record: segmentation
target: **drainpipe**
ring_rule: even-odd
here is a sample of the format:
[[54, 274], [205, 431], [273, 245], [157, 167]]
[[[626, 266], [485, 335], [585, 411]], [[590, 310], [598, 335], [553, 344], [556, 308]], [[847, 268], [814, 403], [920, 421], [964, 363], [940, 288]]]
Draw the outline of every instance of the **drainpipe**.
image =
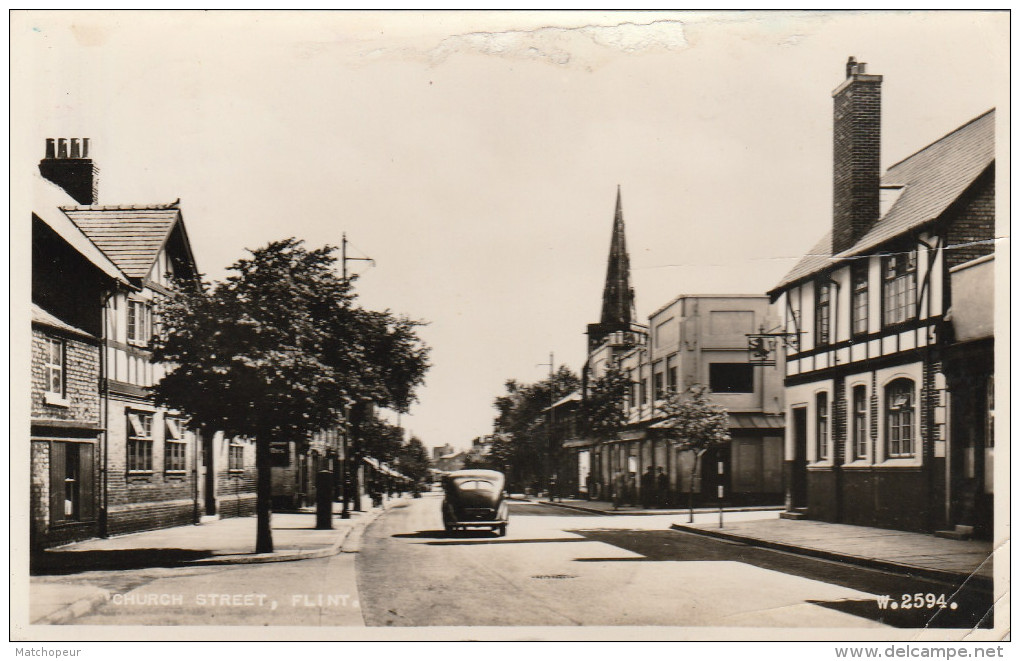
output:
[[102, 440], [101, 447], [102, 457], [100, 483], [101, 491], [101, 501], [98, 520], [98, 531], [100, 537], [105, 538], [109, 537], [108, 522], [108, 475], [109, 395], [107, 370], [108, 334], [108, 307], [110, 300], [119, 292], [116, 284], [113, 289], [105, 292], [101, 297], [101, 332], [99, 358], [99, 389], [102, 425], [103, 429], [101, 433]]
[[[832, 455], [835, 490], [835, 506], [837, 522], [843, 522], [843, 475], [842, 471], [843, 457], [846, 447], [846, 433], [845, 378], [836, 373], [833, 377], [833, 388], [832, 395], [829, 405], [830, 409], [829, 418], [829, 434], [833, 442]], [[828, 283], [835, 288], [835, 295], [830, 295], [831, 307], [829, 334], [830, 343], [835, 346], [838, 342], [837, 334], [839, 326], [839, 301], [841, 294], [841, 284], [831, 276]], [[843, 402], [844, 415], [840, 425], [843, 436], [842, 448], [837, 448], [835, 441], [836, 422], [834, 414], [837, 400], [837, 392]], [[833, 348], [831, 352], [833, 368], [838, 365], [838, 349]], [[843, 387], [836, 388], [836, 379], [843, 379]], [[850, 335], [852, 340], [852, 328]]]
[[[931, 399], [932, 392], [929, 386], [929, 378], [933, 379], [935, 375], [929, 375], [932, 364], [933, 349], [926, 336], [925, 348], [923, 353], [921, 394], [924, 405], [924, 418], [928, 425], [928, 435], [929, 441], [926, 448], [922, 438], [922, 456], [928, 503], [926, 527], [927, 531], [935, 531], [935, 509], [930, 505], [934, 502], [935, 486], [933, 477], [934, 447], [934, 409]], [[925, 275], [921, 285], [916, 292], [918, 296], [925, 296], [925, 320], [931, 320], [931, 294], [930, 287], [931, 275], [941, 242], [941, 237], [937, 237], [934, 245], [930, 244], [918, 237], [917, 241], [930, 251]], [[920, 318], [920, 308], [919, 301], [914, 304]], [[949, 287], [948, 279], [944, 279], [943, 287]], [[949, 459], [947, 450], [945, 459], [948, 467]], [[946, 489], [949, 489], [948, 472]], [[925, 336], [929, 335], [926, 329]]]

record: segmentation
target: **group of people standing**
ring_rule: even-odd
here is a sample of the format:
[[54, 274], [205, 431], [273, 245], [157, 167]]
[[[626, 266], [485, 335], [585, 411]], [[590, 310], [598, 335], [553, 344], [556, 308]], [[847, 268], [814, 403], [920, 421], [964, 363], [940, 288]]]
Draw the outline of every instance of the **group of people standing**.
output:
[[614, 476], [612, 487], [612, 497], [614, 509], [624, 506], [640, 505], [643, 509], [664, 508], [671, 506], [669, 490], [669, 478], [662, 466], [655, 468], [649, 466], [641, 476], [639, 485], [636, 479], [636, 473], [619, 471]]

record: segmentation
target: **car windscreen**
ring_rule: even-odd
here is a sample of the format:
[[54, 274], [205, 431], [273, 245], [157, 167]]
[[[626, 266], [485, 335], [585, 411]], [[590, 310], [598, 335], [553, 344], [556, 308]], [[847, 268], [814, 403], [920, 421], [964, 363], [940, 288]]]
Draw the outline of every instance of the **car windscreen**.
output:
[[454, 482], [458, 490], [463, 491], [478, 491], [493, 492], [498, 490], [496, 486], [492, 481], [471, 477], [455, 479]]

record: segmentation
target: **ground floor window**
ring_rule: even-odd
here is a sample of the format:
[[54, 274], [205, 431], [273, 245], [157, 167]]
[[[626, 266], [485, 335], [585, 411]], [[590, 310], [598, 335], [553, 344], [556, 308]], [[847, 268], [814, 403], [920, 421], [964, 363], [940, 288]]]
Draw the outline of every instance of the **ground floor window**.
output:
[[128, 412], [127, 461], [128, 472], [151, 472], [153, 468], [153, 448], [152, 427], [153, 417], [152, 413], [136, 412]]
[[166, 432], [164, 450], [164, 456], [165, 472], [170, 473], [182, 473], [186, 471], [186, 452], [187, 446], [180, 421], [169, 417], [165, 419]]
[[868, 405], [865, 386], [855, 386], [852, 391], [852, 433], [854, 452], [854, 459], [867, 459], [868, 437], [867, 412]]
[[231, 442], [228, 448], [228, 470], [233, 471], [242, 471], [244, 468], [244, 445], [240, 442], [235, 440]]
[[818, 461], [823, 461], [829, 459], [829, 447], [828, 443], [829, 433], [828, 393], [818, 393], [816, 396], [816, 456]]
[[887, 456], [892, 457], [911, 457], [914, 453], [914, 383], [908, 379], [899, 379], [889, 384], [886, 389], [886, 422]]

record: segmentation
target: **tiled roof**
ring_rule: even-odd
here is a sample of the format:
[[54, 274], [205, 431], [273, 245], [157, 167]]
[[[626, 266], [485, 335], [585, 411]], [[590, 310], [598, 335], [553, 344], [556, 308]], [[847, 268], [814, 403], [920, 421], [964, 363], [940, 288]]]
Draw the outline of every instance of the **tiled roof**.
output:
[[891, 167], [882, 178], [881, 186], [903, 186], [902, 192], [887, 213], [851, 248], [835, 256], [831, 252], [831, 231], [782, 279], [773, 292], [822, 269], [835, 260], [854, 256], [873, 250], [885, 242], [937, 218], [994, 162], [994, 133], [995, 111], [992, 109]]
[[61, 320], [34, 303], [31, 305], [31, 322], [40, 324], [68, 332], [95, 339], [93, 335], [83, 330], [69, 324]]
[[147, 275], [180, 216], [180, 212], [176, 205], [153, 205], [148, 207], [136, 206], [103, 206], [63, 207], [64, 211], [74, 222], [129, 278], [141, 278]]
[[125, 275], [61, 210], [62, 206], [73, 200], [60, 188], [36, 174], [33, 178], [33, 186], [32, 213], [85, 258], [109, 277], [125, 284], [129, 284]]

